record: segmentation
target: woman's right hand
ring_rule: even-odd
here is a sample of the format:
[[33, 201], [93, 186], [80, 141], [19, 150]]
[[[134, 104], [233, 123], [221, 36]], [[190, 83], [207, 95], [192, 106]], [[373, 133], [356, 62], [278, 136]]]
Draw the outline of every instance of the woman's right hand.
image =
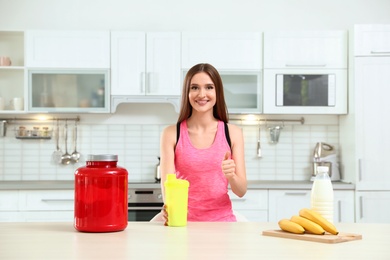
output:
[[167, 207], [164, 203], [162, 210], [161, 211], [165, 227], [166, 226], [168, 226], [168, 216]]

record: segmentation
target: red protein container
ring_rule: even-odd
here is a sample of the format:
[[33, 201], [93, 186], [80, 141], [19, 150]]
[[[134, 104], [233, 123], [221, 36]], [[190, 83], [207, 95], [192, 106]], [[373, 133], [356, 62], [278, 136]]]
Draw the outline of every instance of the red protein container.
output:
[[86, 166], [78, 168], [75, 172], [75, 198], [74, 221], [74, 226], [76, 230], [86, 232], [107, 232], [122, 231], [127, 227], [128, 219], [127, 190], [128, 192], [128, 173], [126, 169], [117, 166], [118, 156], [116, 155], [104, 154], [106, 155], [88, 155]]

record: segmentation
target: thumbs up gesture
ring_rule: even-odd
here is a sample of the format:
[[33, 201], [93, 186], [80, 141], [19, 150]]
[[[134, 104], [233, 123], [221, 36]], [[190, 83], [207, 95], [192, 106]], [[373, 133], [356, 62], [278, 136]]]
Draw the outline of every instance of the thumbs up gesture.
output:
[[236, 166], [234, 161], [235, 160], [231, 159], [231, 152], [229, 151], [227, 151], [224, 156], [223, 160], [222, 161], [222, 171], [227, 179], [228, 179], [232, 178], [235, 174], [235, 170]]

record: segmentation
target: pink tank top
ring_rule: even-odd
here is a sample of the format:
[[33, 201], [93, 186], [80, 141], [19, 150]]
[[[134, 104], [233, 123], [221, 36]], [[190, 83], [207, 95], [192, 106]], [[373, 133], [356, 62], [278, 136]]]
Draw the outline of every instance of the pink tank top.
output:
[[218, 221], [235, 222], [236, 218], [233, 213], [231, 201], [228, 194], [228, 182], [221, 169], [221, 164], [225, 154], [230, 148], [226, 139], [223, 121], [219, 121], [216, 136], [213, 144], [208, 148], [202, 149], [198, 149], [193, 146], [189, 137], [186, 121], [183, 121], [180, 126], [180, 136], [175, 149], [175, 163], [177, 178], [189, 180], [190, 185], [189, 189], [188, 208], [188, 221], [208, 221], [213, 222]]

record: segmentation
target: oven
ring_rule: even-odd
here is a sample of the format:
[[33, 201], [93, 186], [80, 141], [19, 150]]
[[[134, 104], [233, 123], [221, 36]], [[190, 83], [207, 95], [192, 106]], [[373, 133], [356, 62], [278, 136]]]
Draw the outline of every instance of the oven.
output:
[[[159, 185], [149, 185], [145, 184], [141, 185], [131, 185], [129, 182], [128, 195], [128, 221], [149, 221], [157, 214], [161, 211], [163, 204], [162, 192], [161, 187], [157, 187]], [[155, 187], [147, 187], [149, 186], [157, 186]]]

